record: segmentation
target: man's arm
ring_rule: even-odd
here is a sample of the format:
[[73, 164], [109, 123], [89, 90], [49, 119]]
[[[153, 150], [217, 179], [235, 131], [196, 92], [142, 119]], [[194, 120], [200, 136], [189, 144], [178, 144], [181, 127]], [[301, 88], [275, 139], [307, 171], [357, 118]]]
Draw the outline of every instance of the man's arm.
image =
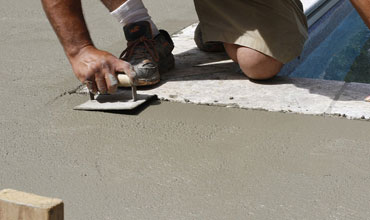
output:
[[62, 44], [66, 54], [68, 58], [73, 57], [77, 55], [81, 49], [87, 46], [93, 46], [93, 44], [83, 17], [81, 1], [77, 0], [42, 0], [43, 6], [47, 16], [52, 26], [57, 34], [59, 39]]
[[91, 91], [95, 92], [98, 90], [103, 93], [107, 92], [112, 93], [116, 90], [118, 83], [115, 73], [120, 72], [130, 73], [131, 69], [130, 64], [117, 58], [108, 52], [99, 50], [95, 48], [88, 31], [82, 11], [81, 0], [42, 0], [42, 3], [47, 16], [58, 37], [71, 64], [76, 77], [83, 83], [88, 82], [87, 85]]

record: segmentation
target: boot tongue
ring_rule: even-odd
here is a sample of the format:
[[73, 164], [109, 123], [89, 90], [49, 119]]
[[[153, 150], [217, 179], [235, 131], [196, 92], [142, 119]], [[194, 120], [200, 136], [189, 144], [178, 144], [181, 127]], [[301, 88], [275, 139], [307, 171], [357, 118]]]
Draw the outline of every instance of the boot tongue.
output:
[[140, 21], [138, 22], [129, 24], [124, 27], [124, 33], [127, 41], [132, 41], [144, 36], [149, 39], [150, 39], [154, 38], [152, 36], [151, 26], [149, 22], [145, 21]]

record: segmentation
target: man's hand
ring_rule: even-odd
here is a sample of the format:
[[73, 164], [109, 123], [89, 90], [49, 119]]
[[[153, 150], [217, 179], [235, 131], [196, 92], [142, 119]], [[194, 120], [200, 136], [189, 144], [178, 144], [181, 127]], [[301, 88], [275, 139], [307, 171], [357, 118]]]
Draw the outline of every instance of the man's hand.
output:
[[132, 79], [133, 73], [130, 64], [124, 61], [118, 59], [110, 53], [96, 49], [94, 46], [89, 34], [82, 11], [81, 0], [41, 0], [47, 16], [59, 39], [70, 62], [74, 72], [77, 77], [82, 83], [86, 83], [90, 91], [94, 93], [99, 90], [102, 93], [114, 93], [118, 86], [118, 81], [116, 76], [116, 72], [124, 72]]
[[81, 49], [79, 53], [74, 56], [69, 58], [73, 70], [76, 76], [81, 82], [86, 84], [89, 90], [94, 93], [98, 91], [101, 93], [114, 93], [118, 86], [118, 81], [116, 76], [116, 72], [131, 73], [131, 65], [124, 61], [117, 58], [111, 54], [105, 51], [98, 50], [94, 46], [90, 45]]

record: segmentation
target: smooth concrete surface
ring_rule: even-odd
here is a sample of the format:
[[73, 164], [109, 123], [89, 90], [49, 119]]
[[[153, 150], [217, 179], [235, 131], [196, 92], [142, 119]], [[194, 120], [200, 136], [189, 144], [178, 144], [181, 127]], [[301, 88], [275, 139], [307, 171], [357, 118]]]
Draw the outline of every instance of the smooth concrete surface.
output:
[[[338, 118], [299, 115], [164, 102], [155, 102], [135, 114], [73, 111], [73, 107], [86, 101], [88, 96], [75, 94], [75, 89], [79, 84], [73, 75], [55, 36], [45, 18], [38, 1], [3, 1], [0, 10], [0, 77], [1, 100], [0, 113], [0, 189], [11, 188], [27, 192], [64, 199], [66, 219], [82, 220], [159, 219], [367, 219], [370, 214], [370, 194], [368, 187], [370, 183], [370, 125], [368, 121], [350, 120]], [[120, 32], [116, 30], [117, 26], [96, 0], [89, 5], [86, 13], [96, 44], [117, 54], [122, 41]], [[174, 32], [196, 21], [191, 2], [161, 1], [171, 5], [184, 19], [173, 22], [165, 13], [157, 18], [167, 19]], [[154, 2], [151, 11], [160, 10]]]

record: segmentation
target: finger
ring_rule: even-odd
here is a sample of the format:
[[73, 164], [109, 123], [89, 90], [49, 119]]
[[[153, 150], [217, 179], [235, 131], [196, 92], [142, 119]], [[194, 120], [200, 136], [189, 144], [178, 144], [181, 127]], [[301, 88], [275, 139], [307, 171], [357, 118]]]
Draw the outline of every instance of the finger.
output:
[[101, 73], [96, 73], [95, 76], [95, 81], [98, 89], [101, 94], [106, 94], [107, 92], [107, 87], [105, 79], [103, 74]]
[[95, 81], [95, 79], [92, 83], [92, 87], [91, 92], [94, 94], [96, 94], [98, 91], [97, 85]]
[[127, 62], [116, 58], [113, 64], [114, 64], [114, 68], [116, 72], [120, 72], [125, 73], [129, 72], [131, 69], [131, 64]]
[[88, 79], [90, 80], [85, 80], [84, 83], [89, 91], [90, 92], [94, 94], [98, 93], [97, 92], [97, 86], [95, 82], [95, 79]]
[[102, 70], [102, 72], [104, 75], [105, 80], [107, 87], [108, 94], [109, 93], [111, 94], [115, 93], [118, 86], [118, 81], [115, 74], [113, 73], [112, 73], [111, 69], [106, 66], [104, 66]]
[[135, 71], [133, 69], [132, 65], [129, 63], [125, 61], [119, 59], [118, 58], [114, 64], [115, 70], [116, 72], [120, 72], [124, 73], [130, 77], [131, 79], [135, 79], [136, 75]]
[[105, 75], [105, 77], [108, 89], [108, 93], [112, 94], [115, 93], [118, 87], [118, 80], [115, 74], [109, 73]]

